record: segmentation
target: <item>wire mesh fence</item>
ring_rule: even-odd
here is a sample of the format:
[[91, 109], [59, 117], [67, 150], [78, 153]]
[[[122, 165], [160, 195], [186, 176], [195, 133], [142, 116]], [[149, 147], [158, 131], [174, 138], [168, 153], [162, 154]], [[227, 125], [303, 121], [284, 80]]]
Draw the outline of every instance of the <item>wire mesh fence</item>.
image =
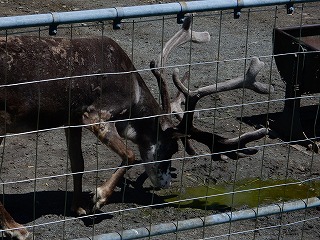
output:
[[[319, 239], [319, 178], [318, 127], [319, 96], [316, 83], [319, 76], [319, 1], [294, 4], [294, 13], [288, 14], [284, 5], [203, 11], [190, 15], [192, 20], [190, 37], [195, 39], [206, 31], [210, 34], [210, 40], [199, 44], [199, 38], [172, 49], [165, 64], [162, 50], [166, 44], [181, 28], [175, 15], [156, 16], [122, 19], [119, 31], [112, 29], [118, 21], [76, 22], [54, 26], [26, 27], [0, 30], [0, 80], [2, 156], [0, 170], [3, 205], [15, 220], [29, 231], [31, 239], [96, 239], [184, 239]], [[18, 4], [3, 0], [1, 15], [8, 15], [9, 9], [15, 9], [14, 14], [39, 13], [50, 11], [67, 11], [101, 7], [102, 1], [71, 3], [60, 1], [45, 5], [39, 1]], [[150, 68], [150, 61], [158, 60], [159, 73], [168, 85], [169, 100], [176, 103], [166, 110], [165, 85], [160, 86]], [[21, 225], [12, 225], [2, 207], [2, 238], [11, 233], [25, 234]], [[180, 79], [187, 73], [184, 84], [187, 88], [186, 99], [179, 92], [171, 77], [177, 67]], [[249, 87], [241, 79], [251, 79], [257, 73], [257, 82]], [[172, 180], [169, 188], [159, 189], [155, 183], [168, 187], [169, 169]], [[211, 85], [210, 94], [204, 93], [205, 89], [193, 91]], [[234, 81], [240, 81], [240, 88], [232, 90]], [[290, 52], [280, 52], [288, 46], [294, 46]], [[281, 29], [280, 37], [274, 33], [274, 29]], [[145, 168], [150, 178], [146, 180]], [[288, 40], [292, 35], [297, 41]], [[125, 4], [117, 1], [109, 4]], [[120, 46], [128, 56], [123, 55]]]

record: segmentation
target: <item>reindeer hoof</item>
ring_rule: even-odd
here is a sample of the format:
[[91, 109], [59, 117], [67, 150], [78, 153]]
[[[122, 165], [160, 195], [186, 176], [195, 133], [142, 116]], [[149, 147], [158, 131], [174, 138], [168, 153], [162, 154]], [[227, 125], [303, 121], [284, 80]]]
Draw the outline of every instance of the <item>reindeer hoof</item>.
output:
[[21, 225], [17, 226], [14, 227], [17, 228], [17, 227], [20, 229], [10, 230], [5, 230], [5, 234], [6, 238], [10, 239], [23, 240], [31, 240], [32, 238], [32, 234], [31, 234]]
[[83, 216], [87, 215], [87, 211], [83, 208], [81, 207], [77, 207], [73, 206], [72, 205], [71, 210], [76, 216]]
[[97, 188], [96, 192], [97, 193], [92, 195], [92, 200], [94, 205], [92, 211], [95, 212], [105, 205], [108, 201], [110, 194], [108, 194], [108, 190], [104, 190], [99, 187], [100, 188]]

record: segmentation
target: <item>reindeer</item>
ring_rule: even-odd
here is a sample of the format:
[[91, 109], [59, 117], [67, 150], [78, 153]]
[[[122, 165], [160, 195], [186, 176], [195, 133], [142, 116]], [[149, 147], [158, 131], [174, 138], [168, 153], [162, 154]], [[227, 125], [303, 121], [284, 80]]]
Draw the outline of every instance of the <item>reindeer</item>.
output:
[[[93, 198], [93, 211], [107, 203], [116, 185], [128, 168], [135, 163], [134, 151], [124, 144], [123, 137], [137, 144], [142, 161], [150, 164], [145, 164], [146, 173], [155, 187], [169, 187], [171, 182], [170, 159], [178, 150], [178, 142], [181, 138], [187, 152], [191, 155], [195, 153], [188, 140], [193, 139], [208, 146], [212, 154], [223, 150], [227, 156], [232, 158], [255, 154], [257, 150], [244, 146], [249, 142], [259, 139], [267, 134], [267, 129], [260, 129], [233, 139], [227, 139], [209, 132], [202, 131], [193, 126], [193, 112], [199, 99], [210, 94], [245, 87], [261, 93], [267, 93], [270, 89], [269, 85], [256, 82], [256, 76], [264, 64], [260, 60], [254, 58], [245, 77], [241, 77], [192, 91], [183, 86], [176, 69], [173, 74], [173, 80], [180, 92], [175, 100], [171, 103], [164, 75], [157, 68], [162, 66], [172, 49], [188, 41], [207, 42], [210, 34], [191, 31], [191, 18], [187, 17], [181, 29], [165, 46], [158, 64], [152, 61], [150, 65], [161, 87], [162, 106], [160, 106], [153, 96], [140, 75], [136, 71], [128, 56], [116, 42], [107, 37], [92, 37], [76, 39], [23, 36], [0, 38], [0, 91], [1, 141], [7, 133], [17, 133], [51, 128], [64, 125], [73, 176], [74, 191], [71, 209], [78, 216], [88, 214], [81, 199], [82, 189], [82, 177], [84, 169], [84, 161], [81, 148], [82, 126], [92, 131], [99, 140], [121, 157], [123, 167], [118, 168], [111, 177], [96, 189], [96, 194]], [[29, 233], [25, 227], [15, 221], [0, 202], [0, 224], [6, 236], [21, 240], [28, 239]], [[187, 99], [189, 103], [180, 119], [179, 125], [175, 125], [168, 115], [174, 109], [181, 109], [181, 103]]]

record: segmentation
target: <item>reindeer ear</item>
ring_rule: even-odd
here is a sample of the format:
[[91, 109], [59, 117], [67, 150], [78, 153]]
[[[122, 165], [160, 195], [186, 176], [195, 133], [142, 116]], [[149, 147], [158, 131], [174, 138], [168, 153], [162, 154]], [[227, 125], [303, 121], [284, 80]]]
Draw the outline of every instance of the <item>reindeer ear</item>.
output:
[[185, 151], [190, 155], [194, 155], [197, 153], [191, 144], [190, 139], [188, 139], [192, 136], [185, 133], [183, 133], [177, 128], [170, 128], [166, 130], [166, 134], [170, 135], [169, 137], [172, 139], [177, 140], [175, 141], [181, 140], [181, 141], [184, 146]]
[[172, 138], [175, 139], [185, 138], [190, 137], [190, 135], [184, 134], [180, 132], [176, 131], [175, 130], [172, 134]]
[[184, 146], [185, 151], [190, 155], [192, 156], [196, 154], [196, 152], [192, 145], [191, 144], [189, 137], [191, 137], [190, 135], [183, 133], [182, 133], [176, 129], [175, 130], [172, 134], [172, 138], [178, 140], [180, 139], [182, 143]]
[[169, 138], [178, 140], [178, 139], [186, 137], [188, 137], [188, 135], [186, 134], [181, 133], [177, 128], [173, 127], [170, 127], [166, 129], [165, 132], [168, 137], [169, 135]]

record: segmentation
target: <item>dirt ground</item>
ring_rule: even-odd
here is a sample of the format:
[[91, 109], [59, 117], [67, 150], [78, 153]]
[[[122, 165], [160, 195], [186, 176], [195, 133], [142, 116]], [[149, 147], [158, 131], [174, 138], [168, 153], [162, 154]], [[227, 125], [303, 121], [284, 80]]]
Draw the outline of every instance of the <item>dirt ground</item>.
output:
[[[166, 199], [195, 187], [206, 186], [219, 186], [248, 179], [256, 179], [278, 181], [315, 179], [309, 183], [317, 189], [307, 190], [306, 196], [319, 196], [319, 186], [320, 159], [319, 155], [298, 144], [288, 145], [279, 132], [271, 131], [272, 135], [255, 142], [250, 146], [259, 146], [259, 153], [238, 160], [212, 161], [205, 146], [194, 143], [198, 154], [191, 158], [183, 152], [182, 145], [172, 161], [178, 175], [170, 189], [157, 191], [153, 190], [140, 191], [128, 184], [124, 191], [117, 189], [110, 203], [101, 209], [103, 214], [94, 219], [76, 219], [69, 210], [72, 193], [72, 177], [65, 174], [70, 172], [64, 133], [62, 129], [36, 134], [7, 137], [3, 149], [3, 158], [1, 169], [2, 193], [2, 200], [9, 211], [18, 222], [28, 226], [36, 225], [30, 229], [35, 239], [70, 239], [90, 237], [101, 234], [135, 228], [205, 216], [231, 209], [235, 211], [248, 208], [249, 204], [225, 204], [221, 207], [202, 207], [198, 204], [187, 206], [176, 204], [167, 204]], [[195, 88], [243, 75], [246, 67], [243, 59], [258, 55], [265, 65], [259, 76], [260, 80], [266, 83], [270, 82], [276, 90], [268, 95], [261, 95], [248, 90], [238, 90], [206, 97], [198, 104], [197, 109], [203, 109], [195, 120], [197, 126], [227, 137], [237, 137], [240, 132], [251, 131], [267, 122], [263, 119], [267, 114], [270, 122], [276, 119], [282, 111], [284, 103], [285, 85], [281, 79], [272, 56], [273, 38], [273, 27], [281, 27], [320, 23], [320, 2], [315, 3], [297, 4], [293, 15], [287, 15], [285, 6], [243, 9], [240, 19], [234, 19], [232, 11], [198, 13], [194, 17], [194, 31], [208, 31], [212, 37], [210, 43], [203, 45], [186, 45], [176, 50], [170, 57], [169, 64], [179, 64], [207, 62], [209, 64], [196, 64], [191, 67], [190, 88]], [[120, 30], [112, 30], [112, 22], [98, 23], [85, 23], [58, 27], [58, 36], [75, 37], [83, 37], [103, 34], [116, 40], [125, 50], [132, 59], [137, 69], [142, 69], [141, 74], [155, 97], [159, 98], [155, 79], [148, 69], [149, 63], [159, 54], [162, 44], [162, 37], [166, 42], [180, 27], [173, 16], [137, 19], [124, 21]], [[296, 212], [264, 217], [149, 238], [156, 239], [312, 239], [320, 239], [320, 213], [318, 208]], [[28, 0], [0, 0], [0, 16], [46, 13], [54, 11], [70, 11], [121, 6], [126, 6], [129, 1], [77, 0]], [[83, 154], [86, 162], [84, 180], [85, 198], [100, 183], [111, 175], [120, 162], [119, 158], [98, 141], [90, 131], [84, 131], [83, 142]], [[302, 100], [303, 122], [306, 132], [312, 131], [315, 124], [315, 115], [308, 116], [317, 110], [318, 95], [314, 94]], [[28, 29], [9, 31], [14, 34], [33, 34], [48, 35], [48, 30], [44, 27], [40, 29]], [[133, 181], [144, 171], [140, 165], [129, 170], [125, 178]], [[133, 0], [128, 4], [135, 5], [166, 3], [175, 1], [139, 1]], [[175, 94], [174, 85], [170, 84], [171, 92]], [[148, 188], [151, 183], [147, 180], [144, 187]], [[272, 199], [272, 202], [281, 202], [282, 199]], [[24, 181], [35, 178], [41, 178], [36, 181]], [[187, 67], [180, 67], [180, 72], [184, 71]], [[224, 60], [217, 64], [211, 61]], [[162, 206], [149, 207], [154, 204]], [[0, 31], [1, 36], [6, 31]], [[267, 204], [261, 200], [261, 205]], [[103, 169], [97, 173], [96, 169]]]

